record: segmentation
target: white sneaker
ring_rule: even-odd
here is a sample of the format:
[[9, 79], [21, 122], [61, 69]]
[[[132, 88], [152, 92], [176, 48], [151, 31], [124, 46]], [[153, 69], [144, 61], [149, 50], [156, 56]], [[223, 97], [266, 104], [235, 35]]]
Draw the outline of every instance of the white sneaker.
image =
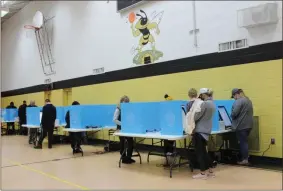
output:
[[209, 178], [215, 178], [216, 176], [214, 172], [208, 172], [207, 175]]
[[249, 164], [248, 160], [244, 160], [237, 163], [240, 165], [249, 165]]
[[193, 179], [207, 179], [208, 178], [207, 174], [198, 173], [200, 174], [193, 175]]

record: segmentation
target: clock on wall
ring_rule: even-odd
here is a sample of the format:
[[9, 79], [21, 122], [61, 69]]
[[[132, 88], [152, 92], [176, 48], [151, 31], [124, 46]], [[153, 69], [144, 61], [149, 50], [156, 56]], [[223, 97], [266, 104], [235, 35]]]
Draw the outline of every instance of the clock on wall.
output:
[[117, 11], [120, 11], [128, 8], [131, 7], [136, 4], [140, 2], [142, 2], [142, 0], [117, 0]]

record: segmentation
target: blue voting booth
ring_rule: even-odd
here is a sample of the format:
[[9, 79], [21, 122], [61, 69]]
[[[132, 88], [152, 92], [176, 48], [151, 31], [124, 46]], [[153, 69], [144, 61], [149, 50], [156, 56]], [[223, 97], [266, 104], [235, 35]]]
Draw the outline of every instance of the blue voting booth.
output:
[[[219, 131], [219, 124], [220, 118], [222, 118], [225, 124], [226, 123], [228, 124], [225, 126], [228, 126], [229, 120], [231, 120], [230, 116], [231, 116], [232, 107], [234, 102], [234, 100], [214, 100], [215, 106], [216, 106], [216, 110], [213, 117], [213, 124], [212, 131]], [[231, 124], [231, 121], [230, 122]]]
[[68, 110], [69, 112], [70, 107], [69, 109], [69, 105], [68, 107], [56, 107], [56, 119], [58, 119], [59, 123], [59, 125], [66, 124], [65, 119], [65, 117]]
[[1, 112], [1, 117], [3, 121], [5, 121], [14, 122], [16, 117], [18, 117], [18, 110], [16, 109], [2, 109]]
[[81, 105], [77, 106], [73, 106], [69, 107], [70, 109], [70, 128], [86, 128], [87, 126], [94, 127], [96, 127], [115, 126], [114, 122], [113, 121], [113, 116], [116, 106], [114, 105]]
[[41, 118], [40, 113], [42, 111], [42, 107], [27, 107], [26, 111], [27, 119], [27, 124], [30, 125], [37, 125], [39, 126], [41, 122]]
[[165, 102], [151, 102], [129, 103], [125, 103], [121, 105], [121, 109], [122, 113], [121, 115], [122, 127], [121, 131], [125, 133], [138, 133], [155, 132], [159, 132], [164, 135], [183, 135], [183, 113], [182, 106], [187, 102], [183, 101], [173, 101]]
[[172, 101], [168, 102], [161, 102], [160, 105], [160, 111], [159, 116], [161, 130], [161, 134], [166, 135], [183, 135], [183, 122], [184, 112], [182, 108], [182, 106], [186, 104], [188, 102], [184, 101]]

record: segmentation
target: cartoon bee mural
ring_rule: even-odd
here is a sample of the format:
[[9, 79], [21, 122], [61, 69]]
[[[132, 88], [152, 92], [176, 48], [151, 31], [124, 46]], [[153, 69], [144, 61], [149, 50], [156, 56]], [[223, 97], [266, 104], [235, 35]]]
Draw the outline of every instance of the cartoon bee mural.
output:
[[[142, 10], [140, 10], [140, 12], [135, 14], [133, 12], [129, 14], [129, 20], [131, 24], [131, 28], [132, 34], [135, 37], [139, 37], [139, 42], [138, 46], [134, 49], [138, 51], [134, 58], [133, 62], [136, 64], [148, 64], [152, 63], [157, 60], [164, 55], [162, 52], [156, 50], [155, 45], [155, 41], [154, 37], [152, 33], [154, 30], [157, 35], [161, 34], [160, 33], [159, 24], [162, 18], [163, 14], [163, 12], [158, 13], [157, 15], [154, 11], [154, 14], [153, 19], [150, 21], [146, 13]], [[146, 45], [150, 45], [150, 49], [144, 50], [143, 50]], [[136, 20], [136, 16], [140, 18]], [[137, 20], [136, 22], [134, 21]]]

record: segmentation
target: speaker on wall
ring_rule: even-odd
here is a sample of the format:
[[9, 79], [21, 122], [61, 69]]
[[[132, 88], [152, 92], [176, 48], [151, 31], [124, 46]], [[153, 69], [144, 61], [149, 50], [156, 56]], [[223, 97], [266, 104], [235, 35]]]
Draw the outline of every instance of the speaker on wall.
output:
[[143, 0], [117, 0], [117, 11], [121, 11], [122, 10], [130, 7], [142, 1]]

